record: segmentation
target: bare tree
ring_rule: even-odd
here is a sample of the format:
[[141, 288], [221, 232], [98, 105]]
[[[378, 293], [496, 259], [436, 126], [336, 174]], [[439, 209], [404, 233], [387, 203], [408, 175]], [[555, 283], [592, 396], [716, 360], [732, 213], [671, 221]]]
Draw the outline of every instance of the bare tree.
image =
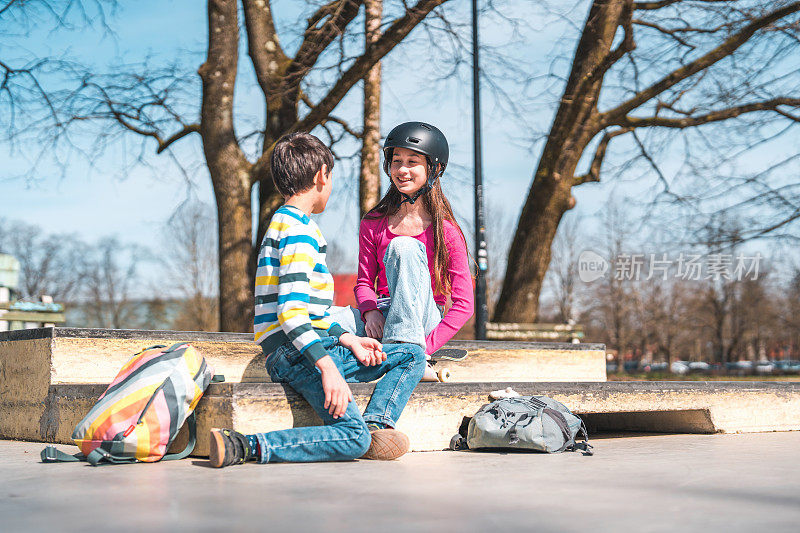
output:
[[777, 321], [778, 310], [774, 304], [776, 300], [771, 297], [768, 287], [769, 272], [762, 272], [760, 276], [755, 279], [745, 279], [741, 281], [740, 306], [743, 315], [742, 326], [743, 332], [741, 344], [741, 351], [750, 361], [758, 361], [766, 359], [768, 341], [772, 338], [779, 338], [773, 326]]
[[129, 328], [137, 322], [137, 311], [131, 297], [141, 281], [138, 276], [137, 268], [145, 253], [140, 247], [123, 244], [115, 237], [108, 237], [100, 240], [96, 246], [91, 248], [84, 267], [83, 276], [85, 285], [84, 302], [87, 318], [99, 327], [119, 329]]
[[[485, 205], [486, 237], [488, 245], [488, 256], [493, 259], [492, 266], [487, 275], [487, 296], [489, 309], [493, 309], [499, 297], [506, 266], [505, 261], [513, 231], [513, 219], [506, 207], [498, 202], [489, 202]], [[465, 228], [465, 235], [474, 232], [474, 226]], [[474, 244], [469, 242], [470, 247]], [[467, 221], [468, 225], [472, 221]]]
[[577, 305], [576, 299], [577, 295], [578, 269], [579, 255], [582, 249], [579, 230], [579, 220], [575, 217], [570, 217], [560, 226], [553, 244], [553, 253], [548, 274], [556, 308], [558, 312], [558, 320], [562, 322], [567, 323], [576, 319]]
[[[167, 280], [182, 301], [180, 308], [171, 325], [172, 329], [187, 331], [217, 331], [219, 316], [217, 302], [218, 267], [216, 234], [214, 230], [216, 223], [214, 211], [212, 207], [198, 200], [190, 199], [180, 205], [166, 223], [164, 234], [166, 257], [163, 266]], [[158, 300], [166, 297], [165, 291], [159, 291]]]
[[[790, 359], [795, 354], [799, 353], [800, 345], [800, 267], [793, 267], [785, 289], [780, 294], [775, 296], [774, 300], [778, 307], [778, 313], [776, 327], [785, 333], [786, 344], [785, 358]], [[784, 351], [783, 346], [780, 351]]]
[[590, 284], [587, 299], [589, 303], [582, 319], [598, 324], [603, 340], [610, 349], [618, 351], [618, 371], [623, 371], [624, 355], [633, 345], [635, 324], [633, 319], [635, 310], [635, 301], [632, 295], [633, 285], [632, 280], [626, 279], [625, 273], [617, 270], [617, 266], [626, 264], [625, 260], [631, 258], [630, 245], [630, 231], [623, 209], [616, 203], [611, 203], [603, 216], [603, 229], [598, 241], [602, 243], [601, 256], [607, 260], [609, 266], [604, 275]]
[[687, 309], [690, 292], [689, 287], [684, 283], [658, 281], [652, 285], [653, 295], [650, 311], [654, 325], [655, 338], [659, 352], [663, 355], [670, 369], [677, 358], [680, 344], [694, 338], [695, 326], [688, 317]]
[[15, 256], [20, 263], [20, 282], [19, 293], [22, 298], [38, 299], [43, 295], [48, 295], [60, 301], [72, 301], [82, 290], [82, 271], [84, 256], [86, 252], [86, 245], [72, 235], [48, 235], [38, 226], [18, 221], [8, 224], [4, 231], [0, 232], [0, 251]]
[[112, 33], [108, 25], [108, 19], [116, 10], [116, 0], [7, 0], [0, 3], [0, 39], [5, 43], [0, 55], [0, 139], [7, 142], [12, 154], [33, 153], [28, 159], [32, 162], [31, 175], [35, 175], [39, 165], [49, 156], [58, 158], [53, 142], [42, 142], [40, 127], [64, 132], [65, 123], [59, 113], [59, 91], [49, 89], [45, 80], [55, 73], [62, 73], [67, 77], [76, 75], [76, 65], [62, 55], [51, 57], [39, 57], [31, 56], [26, 46], [13, 43], [16, 37], [47, 27], [52, 33], [59, 31], [79, 31], [91, 28], [100, 29], [108, 36]]
[[[181, 329], [174, 326], [175, 320], [170, 321], [169, 312], [169, 302], [160, 296], [157, 296], [140, 303], [145, 309], [144, 315], [139, 324], [141, 328], [146, 330]], [[180, 312], [184, 312], [185, 306], [182, 306]]]
[[[494, 319], [501, 322], [530, 321], [536, 316], [543, 279], [550, 263], [551, 245], [562, 217], [571, 205], [571, 187], [601, 180], [601, 168], [611, 140], [628, 135], [639, 152], [639, 159], [650, 166], [668, 194], [671, 187], [643, 133], [663, 129], [672, 132], [690, 132], [731, 123], [745, 125], [749, 117], [788, 128], [799, 122], [793, 111], [800, 107], [800, 99], [792, 97], [791, 89], [797, 82], [797, 70], [786, 71], [786, 59], [800, 48], [799, 2], [777, 1], [747, 3], [704, 0], [668, 0], [651, 2], [627, 0], [593, 0], [573, 58], [569, 75], [523, 208], [509, 255], [507, 273]], [[578, 163], [592, 145], [587, 171], [577, 172]], [[751, 148], [774, 134], [756, 130], [760, 137], [749, 141]], [[714, 149], [715, 143], [707, 140], [707, 147]]]

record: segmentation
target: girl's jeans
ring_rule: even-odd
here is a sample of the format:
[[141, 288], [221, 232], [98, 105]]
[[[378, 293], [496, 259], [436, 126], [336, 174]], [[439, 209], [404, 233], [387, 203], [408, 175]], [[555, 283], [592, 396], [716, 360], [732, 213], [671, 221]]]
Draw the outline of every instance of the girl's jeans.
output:
[[267, 370], [273, 381], [286, 383], [303, 396], [323, 421], [324, 426], [297, 427], [289, 429], [256, 434], [260, 447], [260, 462], [302, 462], [350, 460], [363, 456], [372, 441], [366, 422], [378, 422], [394, 427], [412, 392], [422, 377], [426, 366], [424, 350], [413, 344], [383, 344], [383, 350], [387, 356], [386, 362], [375, 366], [364, 366], [355, 358], [350, 350], [340, 345], [336, 337], [323, 337], [321, 341], [342, 375], [349, 382], [367, 382], [382, 378], [377, 382], [363, 418], [355, 401], [350, 401], [344, 415], [337, 419], [333, 418], [324, 407], [325, 398], [320, 371], [290, 343], [285, 343], [266, 359]]
[[[383, 343], [399, 342], [414, 343], [425, 348], [427, 335], [439, 324], [442, 318], [442, 312], [434, 300], [431, 285], [431, 280], [425, 248], [421, 242], [411, 237], [402, 236], [391, 239], [383, 259], [391, 299], [379, 298], [378, 307], [385, 316], [383, 335]], [[358, 310], [350, 307], [332, 307], [331, 318], [346, 330], [359, 336], [365, 336], [364, 323]]]

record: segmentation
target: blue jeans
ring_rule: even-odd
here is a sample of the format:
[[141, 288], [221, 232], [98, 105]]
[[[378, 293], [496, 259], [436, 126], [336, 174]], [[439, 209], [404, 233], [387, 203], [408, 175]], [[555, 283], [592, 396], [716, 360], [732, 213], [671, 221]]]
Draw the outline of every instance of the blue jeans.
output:
[[[385, 318], [383, 337], [384, 343], [401, 342], [414, 343], [425, 348], [427, 335], [442, 321], [442, 311], [434, 300], [426, 251], [424, 245], [416, 239], [404, 235], [391, 239], [383, 259], [391, 299], [379, 299], [379, 307]], [[345, 330], [360, 336], [365, 336], [364, 324], [359, 311], [350, 307], [333, 307], [331, 311], [331, 318], [342, 326]]]
[[363, 456], [372, 441], [366, 422], [377, 422], [394, 427], [411, 394], [422, 377], [426, 365], [424, 351], [414, 344], [384, 344], [383, 349], [387, 356], [386, 362], [375, 366], [364, 366], [355, 358], [350, 350], [340, 345], [335, 337], [323, 337], [323, 344], [342, 375], [349, 382], [367, 382], [381, 378], [376, 384], [370, 401], [362, 417], [357, 404], [350, 400], [344, 415], [337, 419], [333, 418], [324, 407], [325, 395], [322, 386], [320, 371], [290, 343], [285, 344], [267, 358], [267, 369], [273, 381], [286, 383], [303, 396], [323, 421], [323, 426], [300, 427], [256, 434], [260, 447], [260, 462], [301, 462], [350, 460]]

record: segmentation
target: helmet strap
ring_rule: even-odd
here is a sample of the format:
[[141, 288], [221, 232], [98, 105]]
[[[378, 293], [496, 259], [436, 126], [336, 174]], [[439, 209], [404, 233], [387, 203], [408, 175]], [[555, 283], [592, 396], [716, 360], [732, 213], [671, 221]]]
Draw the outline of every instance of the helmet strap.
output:
[[419, 197], [431, 189], [430, 185], [426, 183], [426, 185], [422, 187], [416, 192], [412, 195], [408, 195], [404, 193], [399, 193], [404, 197], [401, 201], [401, 205], [406, 202], [407, 202], [413, 205]]

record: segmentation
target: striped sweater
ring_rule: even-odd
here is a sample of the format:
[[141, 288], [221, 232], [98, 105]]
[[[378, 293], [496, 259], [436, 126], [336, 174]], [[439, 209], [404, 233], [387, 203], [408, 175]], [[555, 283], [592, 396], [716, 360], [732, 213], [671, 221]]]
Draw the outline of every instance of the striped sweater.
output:
[[261, 344], [265, 354], [269, 354], [283, 344], [289, 341], [313, 363], [328, 354], [321, 343], [320, 335], [340, 336], [344, 331], [339, 325], [329, 320], [329, 309], [333, 302], [334, 287], [333, 278], [326, 266], [326, 242], [317, 225], [300, 208], [284, 205], [277, 210], [271, 220], [261, 246], [256, 274], [254, 330], [256, 342]]

